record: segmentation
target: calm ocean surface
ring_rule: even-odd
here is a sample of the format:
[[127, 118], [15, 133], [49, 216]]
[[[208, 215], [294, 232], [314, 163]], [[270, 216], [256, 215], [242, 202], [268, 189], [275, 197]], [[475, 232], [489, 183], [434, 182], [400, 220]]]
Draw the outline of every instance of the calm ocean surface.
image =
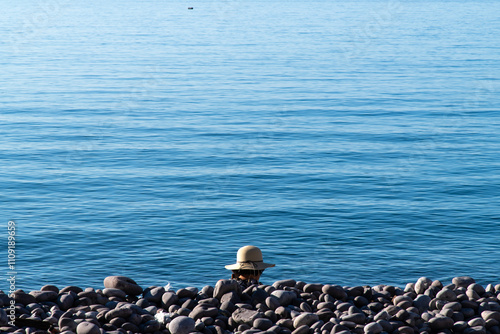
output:
[[0, 190], [4, 278], [7, 274], [7, 222], [16, 221], [16, 286], [29, 291], [48, 284], [101, 288], [106, 275], [127, 275], [143, 286], [173, 284], [174, 288], [211, 285], [230, 274], [223, 266], [235, 262], [237, 248], [250, 243], [262, 248], [265, 261], [278, 264], [262, 276], [264, 284], [288, 278], [309, 282], [348, 285], [406, 284], [424, 276], [449, 282], [453, 276], [470, 275], [483, 285], [500, 281], [500, 1], [438, 1], [367, 0], [353, 1], [127, 0], [114, 1], [22, 0], [0, 10]]

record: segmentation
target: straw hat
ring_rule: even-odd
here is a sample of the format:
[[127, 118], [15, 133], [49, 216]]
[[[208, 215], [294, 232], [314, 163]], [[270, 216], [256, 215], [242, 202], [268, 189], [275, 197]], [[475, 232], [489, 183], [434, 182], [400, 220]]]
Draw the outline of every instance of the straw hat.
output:
[[227, 265], [224, 267], [229, 270], [262, 270], [270, 267], [274, 267], [275, 264], [264, 263], [262, 253], [259, 248], [254, 246], [249, 245], [243, 247], [238, 250], [237, 255], [237, 264]]

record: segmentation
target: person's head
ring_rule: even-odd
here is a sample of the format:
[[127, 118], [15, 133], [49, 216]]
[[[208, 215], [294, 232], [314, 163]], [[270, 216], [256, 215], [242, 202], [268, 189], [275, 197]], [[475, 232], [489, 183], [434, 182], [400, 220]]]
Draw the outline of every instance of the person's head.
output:
[[237, 263], [232, 265], [226, 265], [225, 268], [233, 272], [232, 278], [237, 279], [247, 280], [252, 279], [259, 280], [262, 273], [265, 269], [270, 267], [274, 267], [276, 265], [263, 262], [263, 258], [261, 250], [257, 247], [249, 245], [240, 248], [237, 253]]

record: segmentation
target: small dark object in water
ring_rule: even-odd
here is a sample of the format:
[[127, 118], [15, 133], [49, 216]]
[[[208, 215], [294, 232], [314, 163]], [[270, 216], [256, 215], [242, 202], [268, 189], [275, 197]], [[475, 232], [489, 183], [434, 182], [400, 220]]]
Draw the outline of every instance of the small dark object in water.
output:
[[193, 10], [195, 8], [192, 7], [188, 7], [188, 10]]

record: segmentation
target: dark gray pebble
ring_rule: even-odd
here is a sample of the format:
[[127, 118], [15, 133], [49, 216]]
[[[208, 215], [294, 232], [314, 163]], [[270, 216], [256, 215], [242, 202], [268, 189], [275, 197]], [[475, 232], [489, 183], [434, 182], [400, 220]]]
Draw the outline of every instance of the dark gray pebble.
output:
[[253, 322], [253, 327], [261, 330], [264, 331], [268, 330], [269, 328], [273, 326], [273, 322], [269, 319], [265, 318], [256, 318]]
[[187, 334], [194, 331], [195, 327], [195, 321], [192, 319], [188, 317], [184, 316], [179, 316], [170, 322], [168, 327], [169, 331], [173, 334]]
[[452, 279], [452, 283], [457, 287], [462, 287], [466, 288], [471, 284], [475, 283], [475, 281], [472, 277], [466, 276], [463, 276], [459, 277], [455, 277]]
[[176, 304], [179, 300], [178, 296], [173, 292], [167, 291], [162, 296], [161, 300], [162, 304], [161, 304], [163, 308], [168, 309], [171, 305]]
[[220, 300], [222, 296], [229, 292], [233, 291], [235, 292], [240, 291], [240, 287], [237, 281], [235, 280], [219, 280], [216, 284], [213, 293], [213, 297], [214, 297]]
[[104, 288], [114, 288], [119, 289], [123, 291], [128, 295], [135, 296], [141, 294], [143, 290], [133, 279], [123, 276], [109, 276], [104, 279]]

